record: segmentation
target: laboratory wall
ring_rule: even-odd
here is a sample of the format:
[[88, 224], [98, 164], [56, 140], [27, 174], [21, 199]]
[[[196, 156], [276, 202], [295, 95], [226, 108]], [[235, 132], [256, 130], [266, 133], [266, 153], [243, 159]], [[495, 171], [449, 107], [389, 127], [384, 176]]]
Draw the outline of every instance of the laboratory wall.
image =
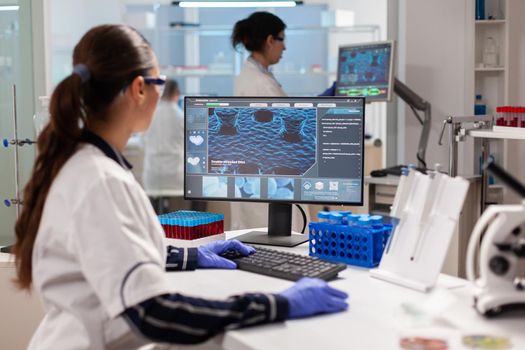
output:
[[[473, 91], [468, 85], [471, 79], [472, 63], [468, 52], [472, 45], [469, 40], [471, 34], [465, 21], [471, 10], [465, 1], [447, 0], [438, 1], [428, 0], [399, 0], [399, 45], [402, 69], [398, 76], [408, 84], [413, 90], [432, 104], [432, 127], [427, 150], [427, 165], [432, 167], [436, 162], [448, 166], [448, 140], [445, 134], [442, 146], [438, 146], [438, 137], [445, 118], [452, 115], [472, 115], [472, 96], [466, 96], [465, 92]], [[523, 17], [525, 10], [525, 2], [520, 0], [509, 0], [509, 68], [508, 104], [521, 106], [525, 104], [525, 39], [523, 35], [525, 28]], [[399, 143], [404, 163], [416, 162], [415, 151], [421, 129], [411, 110], [400, 101], [399, 105], [401, 124], [400, 133], [404, 134]], [[498, 160], [520, 181], [525, 182], [525, 164], [520, 161], [525, 153], [525, 142], [505, 140], [503, 159]], [[479, 171], [473, 155], [473, 140], [468, 138], [465, 142], [459, 143], [458, 164], [459, 173], [469, 175]], [[505, 191], [505, 203], [517, 203], [520, 199], [509, 191]]]
[[[509, 78], [509, 104], [517, 106], [525, 106], [525, 36], [522, 34], [525, 33], [525, 21], [523, 20], [525, 15], [525, 1], [521, 0], [510, 0], [509, 3], [509, 67], [510, 71]], [[523, 160], [525, 153], [525, 141], [521, 140], [517, 141], [509, 141], [507, 143], [507, 157], [508, 171], [525, 184], [525, 163]], [[508, 191], [508, 202], [513, 203], [518, 203], [523, 199], [518, 197], [515, 193]]]
[[72, 67], [71, 62], [72, 50], [74, 46], [88, 29], [96, 25], [110, 23], [123, 23], [123, 14], [125, 6], [121, 1], [87, 0], [48, 0], [49, 12], [48, 24], [46, 30], [50, 31], [49, 40], [49, 46], [51, 50], [49, 59], [51, 72], [50, 76], [51, 86], [47, 87], [50, 90], [65, 76], [71, 73]]
[[[464, 1], [450, 0], [400, 0], [399, 40], [404, 45], [399, 45], [399, 56], [404, 57], [404, 75], [397, 77], [406, 84], [419, 95], [430, 102], [432, 106], [432, 125], [426, 155], [427, 166], [432, 167], [436, 162], [444, 165], [448, 164], [448, 149], [446, 145], [438, 147], [438, 137], [445, 118], [450, 115], [465, 115], [470, 110], [465, 104], [466, 98], [464, 94], [465, 88], [465, 25], [466, 7]], [[410, 109], [400, 102], [400, 107], [404, 139], [400, 139], [401, 163], [416, 163], [416, 154], [421, 126]]]

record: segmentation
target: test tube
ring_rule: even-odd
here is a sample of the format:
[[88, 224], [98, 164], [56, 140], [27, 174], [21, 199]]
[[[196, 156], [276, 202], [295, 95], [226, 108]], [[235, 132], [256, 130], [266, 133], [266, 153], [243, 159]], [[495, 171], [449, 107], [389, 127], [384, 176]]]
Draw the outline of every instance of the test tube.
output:
[[502, 123], [503, 119], [502, 114], [502, 106], [497, 106], [496, 109], [496, 124], [497, 126], [501, 126], [503, 125]]
[[516, 107], [511, 107], [512, 117], [511, 126], [514, 127], [518, 127], [518, 108]]

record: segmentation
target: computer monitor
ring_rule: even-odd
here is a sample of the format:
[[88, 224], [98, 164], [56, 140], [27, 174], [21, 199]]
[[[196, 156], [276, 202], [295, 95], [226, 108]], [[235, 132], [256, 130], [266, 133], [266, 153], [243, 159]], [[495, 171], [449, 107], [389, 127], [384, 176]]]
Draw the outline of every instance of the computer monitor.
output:
[[336, 89], [336, 96], [346, 96], [351, 97], [360, 96], [364, 96], [367, 102], [382, 101], [389, 101], [393, 90], [394, 42], [392, 41], [364, 43], [346, 46], [339, 48], [338, 66]]
[[195, 96], [185, 98], [185, 164], [184, 195], [186, 199], [197, 200], [260, 202], [269, 202], [269, 216], [268, 233], [255, 232], [240, 238], [244, 242], [261, 244], [293, 246], [308, 240], [304, 235], [291, 235], [291, 215], [292, 203], [303, 203], [345, 205], [363, 205], [364, 125], [364, 98], [332, 97], [209, 97]]

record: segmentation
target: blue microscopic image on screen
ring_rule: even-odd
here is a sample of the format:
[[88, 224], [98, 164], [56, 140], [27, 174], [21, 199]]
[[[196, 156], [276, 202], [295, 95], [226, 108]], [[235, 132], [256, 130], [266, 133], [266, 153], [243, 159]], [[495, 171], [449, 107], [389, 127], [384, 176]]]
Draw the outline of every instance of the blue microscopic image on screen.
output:
[[202, 184], [203, 188], [202, 192], [204, 197], [227, 197], [227, 177], [223, 176], [204, 176]]
[[376, 50], [364, 49], [354, 49], [341, 52], [340, 65], [340, 71], [339, 84], [344, 85], [348, 84], [355, 85], [367, 85], [373, 83], [387, 84], [389, 79], [390, 65], [390, 48], [381, 48]]
[[294, 183], [292, 178], [268, 178], [268, 199], [285, 199], [290, 200], [294, 198]]
[[235, 198], [245, 198], [260, 199], [260, 178], [256, 177], [235, 177]]
[[302, 175], [313, 166], [316, 160], [316, 108], [259, 108], [243, 107], [241, 108], [209, 108], [208, 113], [208, 169], [209, 173], [254, 175]]

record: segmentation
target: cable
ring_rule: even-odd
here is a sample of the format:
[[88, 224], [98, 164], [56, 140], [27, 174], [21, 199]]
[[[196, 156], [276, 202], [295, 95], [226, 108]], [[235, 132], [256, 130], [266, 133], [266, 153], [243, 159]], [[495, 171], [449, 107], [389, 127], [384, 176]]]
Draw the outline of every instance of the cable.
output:
[[302, 215], [303, 219], [303, 227], [301, 233], [304, 235], [307, 224], [307, 218], [306, 214], [304, 210], [300, 205], [296, 204], [295, 204], [296, 206], [300, 211]]
[[424, 169], [426, 170], [428, 169], [427, 166], [426, 162], [418, 155], [420, 154], [416, 154], [416, 156], [419, 162], [420, 161], [423, 165]]

